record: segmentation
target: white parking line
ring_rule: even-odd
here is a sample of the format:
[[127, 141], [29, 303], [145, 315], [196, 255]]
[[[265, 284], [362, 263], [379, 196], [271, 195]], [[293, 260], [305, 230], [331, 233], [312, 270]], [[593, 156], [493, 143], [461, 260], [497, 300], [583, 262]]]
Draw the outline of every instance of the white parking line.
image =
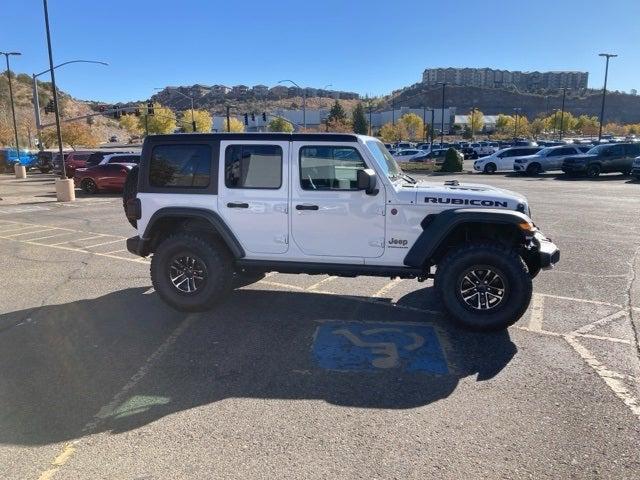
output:
[[18, 234], [13, 234], [4, 236], [4, 238], [8, 238], [20, 236], [24, 235], [28, 235], [42, 233], [48, 231], [50, 231], [55, 230], [55, 226], [54, 228], [50, 228], [33, 231], [17, 233]]
[[544, 311], [544, 297], [540, 295], [534, 294], [531, 306], [531, 312], [529, 324], [529, 330], [534, 331], [541, 331], [542, 327]]
[[120, 249], [118, 250], [106, 252], [104, 252], [105, 254], [110, 255], [115, 253], [127, 251], [126, 249]]
[[379, 298], [381, 297], [390, 291], [398, 285], [402, 280], [401, 278], [395, 278], [389, 282], [375, 293], [371, 296], [374, 298]]
[[123, 240], [119, 238], [119, 239], [101, 243], [87, 246], [83, 247], [86, 248], [92, 248], [96, 247], [110, 244], [118, 242], [122, 242]]
[[320, 286], [336, 279], [338, 277], [334, 276], [330, 276], [306, 288], [307, 291], [312, 291], [319, 287]]
[[615, 313], [578, 328], [574, 333], [583, 335], [593, 330], [599, 326], [602, 326], [612, 321], [622, 317], [626, 316], [627, 312], [626, 310], [622, 310]]
[[93, 236], [77, 239], [73, 239], [68, 241], [51, 244], [48, 246], [56, 246], [71, 243], [83, 241], [98, 238], [101, 236], [99, 235], [95, 235]]
[[37, 241], [54, 237], [64, 235], [70, 235], [74, 233], [72, 232], [61, 232], [63, 233], [52, 234], [54, 235], [49, 235], [44, 237], [40, 237], [28, 239], [25, 240], [29, 241]]

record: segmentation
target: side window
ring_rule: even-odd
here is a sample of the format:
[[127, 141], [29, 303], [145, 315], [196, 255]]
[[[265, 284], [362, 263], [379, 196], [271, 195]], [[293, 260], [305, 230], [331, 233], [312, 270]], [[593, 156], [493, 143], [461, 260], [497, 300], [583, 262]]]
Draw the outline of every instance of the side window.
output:
[[300, 148], [300, 179], [302, 190], [357, 190], [357, 171], [367, 167], [359, 153], [354, 147], [323, 146], [307, 146]]
[[612, 145], [610, 149], [610, 156], [624, 156], [625, 152], [624, 147], [623, 145]]
[[231, 145], [226, 147], [225, 156], [225, 184], [227, 188], [279, 189], [282, 184], [282, 174], [283, 152], [281, 147], [276, 145]]
[[149, 182], [151, 186], [158, 187], [187, 188], [206, 188], [210, 183], [212, 155], [210, 146], [201, 144], [172, 144], [170, 145], [158, 145], [153, 148], [149, 168]]
[[640, 144], [632, 144], [626, 146], [627, 154], [628, 156], [632, 156], [635, 157], [639, 155], [640, 155]]

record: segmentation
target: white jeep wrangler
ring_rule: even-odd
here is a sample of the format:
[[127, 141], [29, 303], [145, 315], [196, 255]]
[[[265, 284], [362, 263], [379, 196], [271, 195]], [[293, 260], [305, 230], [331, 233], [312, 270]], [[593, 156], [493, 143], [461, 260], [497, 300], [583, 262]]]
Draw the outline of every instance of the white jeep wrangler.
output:
[[124, 189], [125, 215], [138, 230], [138, 235], [127, 240], [128, 251], [141, 256], [151, 255], [151, 278], [156, 292], [171, 306], [182, 311], [200, 311], [210, 307], [234, 286], [256, 282], [269, 271], [354, 277], [361, 275], [424, 279], [433, 278], [447, 313], [463, 325], [478, 330], [504, 329], [519, 319], [530, 303], [533, 279], [541, 269], [551, 268], [559, 259], [559, 250], [532, 224], [526, 199], [518, 194], [483, 185], [417, 182], [402, 172], [383, 144], [375, 138], [351, 134], [223, 134], [159, 135], [146, 137], [138, 170], [131, 171]]

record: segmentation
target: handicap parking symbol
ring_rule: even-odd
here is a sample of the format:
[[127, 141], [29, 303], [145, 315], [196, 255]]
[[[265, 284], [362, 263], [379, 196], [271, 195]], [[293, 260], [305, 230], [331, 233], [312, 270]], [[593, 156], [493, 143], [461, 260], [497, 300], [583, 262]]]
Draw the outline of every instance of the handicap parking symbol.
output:
[[314, 339], [313, 354], [320, 367], [330, 370], [349, 371], [375, 371], [397, 369], [407, 372], [416, 372], [436, 374], [448, 374], [447, 363], [435, 330], [432, 326], [407, 324], [348, 322], [333, 321], [324, 323], [318, 328]]

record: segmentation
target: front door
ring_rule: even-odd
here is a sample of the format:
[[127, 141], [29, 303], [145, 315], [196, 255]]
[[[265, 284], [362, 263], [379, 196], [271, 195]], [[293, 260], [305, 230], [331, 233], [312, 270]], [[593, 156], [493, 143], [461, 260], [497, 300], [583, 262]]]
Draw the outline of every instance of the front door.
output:
[[306, 255], [318, 256], [372, 258], [381, 256], [384, 252], [385, 218], [385, 193], [382, 183], [378, 180], [378, 192], [370, 194], [357, 189], [357, 170], [369, 168], [359, 147], [351, 143], [294, 142], [292, 146], [291, 187], [291, 210], [292, 238], [299, 249]]
[[289, 142], [279, 141], [220, 141], [218, 211], [248, 254], [277, 254], [286, 252], [288, 248], [288, 168]]

